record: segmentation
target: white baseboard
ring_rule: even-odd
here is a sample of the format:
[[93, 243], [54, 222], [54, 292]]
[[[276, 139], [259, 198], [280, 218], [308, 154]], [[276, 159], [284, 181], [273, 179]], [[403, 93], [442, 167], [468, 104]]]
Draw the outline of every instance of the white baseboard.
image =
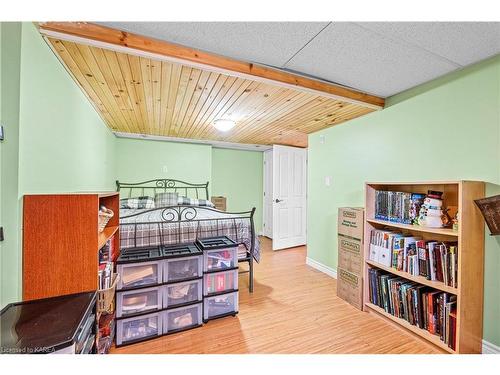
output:
[[482, 353], [485, 354], [500, 354], [500, 347], [485, 340], [483, 340], [482, 343]]
[[321, 263], [308, 257], [306, 257], [306, 264], [326, 274], [331, 277], [336, 279], [337, 277], [337, 270]]

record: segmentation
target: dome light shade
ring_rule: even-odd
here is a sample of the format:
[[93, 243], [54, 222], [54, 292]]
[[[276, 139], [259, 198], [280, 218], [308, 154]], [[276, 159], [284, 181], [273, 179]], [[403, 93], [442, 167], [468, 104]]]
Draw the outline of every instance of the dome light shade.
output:
[[235, 121], [228, 119], [218, 119], [214, 121], [213, 126], [218, 130], [224, 132], [231, 130], [235, 125]]

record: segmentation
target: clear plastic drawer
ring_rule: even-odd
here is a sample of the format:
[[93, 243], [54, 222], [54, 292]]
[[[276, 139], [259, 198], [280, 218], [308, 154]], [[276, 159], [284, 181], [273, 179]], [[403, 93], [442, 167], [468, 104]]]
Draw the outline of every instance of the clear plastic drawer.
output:
[[162, 326], [161, 313], [154, 313], [131, 318], [121, 319], [117, 320], [116, 343], [118, 345], [122, 345], [158, 336], [162, 334]]
[[165, 260], [164, 267], [164, 282], [173, 282], [185, 280], [203, 276], [202, 275], [202, 255], [198, 256], [188, 257], [169, 259]]
[[131, 288], [162, 284], [162, 261], [151, 261], [147, 262], [124, 264], [117, 264], [117, 271], [120, 275], [117, 287], [119, 289]]
[[117, 317], [121, 317], [151, 311], [160, 310], [162, 307], [162, 287], [153, 287], [149, 288], [125, 291], [118, 291], [117, 294], [116, 307]]
[[163, 312], [163, 321], [164, 333], [171, 333], [177, 331], [183, 330], [196, 327], [202, 324], [202, 303], [197, 303], [199, 304], [195, 304], [173, 309], [167, 310]]
[[92, 333], [92, 328], [95, 328], [97, 324], [96, 325], [95, 315], [91, 314], [87, 319], [83, 325], [81, 326], [79, 334], [77, 336], [75, 349], [77, 353], [81, 352], [85, 345], [85, 343], [88, 338]]
[[80, 354], [91, 354], [94, 346], [96, 337], [95, 334], [93, 334], [89, 336]]
[[206, 296], [215, 293], [221, 293], [221, 292], [237, 290], [238, 288], [238, 269], [233, 270], [217, 272], [218, 273], [212, 273], [204, 274], [204, 295]]
[[214, 296], [204, 298], [204, 320], [207, 320], [234, 313], [234, 314], [238, 312], [238, 292], [231, 293]]
[[188, 281], [172, 284], [164, 285], [163, 306], [164, 308], [176, 306], [186, 304], [191, 302], [202, 301], [203, 294], [202, 285], [202, 279]]
[[232, 247], [224, 249], [205, 250], [203, 255], [204, 259], [204, 272], [218, 271], [223, 270], [229, 269], [237, 267], [238, 263], [237, 252], [237, 247]]

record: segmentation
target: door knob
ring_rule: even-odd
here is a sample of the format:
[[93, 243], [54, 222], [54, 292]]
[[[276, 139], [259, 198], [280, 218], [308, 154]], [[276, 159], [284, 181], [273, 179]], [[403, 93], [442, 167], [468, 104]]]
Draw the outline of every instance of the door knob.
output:
[[275, 203], [278, 203], [283, 201], [284, 200], [276, 199], [275, 198]]

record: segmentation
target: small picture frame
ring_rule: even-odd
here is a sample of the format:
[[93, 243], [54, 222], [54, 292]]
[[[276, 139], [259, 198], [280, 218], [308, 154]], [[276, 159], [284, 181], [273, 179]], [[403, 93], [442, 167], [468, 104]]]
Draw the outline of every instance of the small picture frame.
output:
[[4, 129], [3, 125], [0, 125], [0, 141], [3, 141], [4, 139]]

